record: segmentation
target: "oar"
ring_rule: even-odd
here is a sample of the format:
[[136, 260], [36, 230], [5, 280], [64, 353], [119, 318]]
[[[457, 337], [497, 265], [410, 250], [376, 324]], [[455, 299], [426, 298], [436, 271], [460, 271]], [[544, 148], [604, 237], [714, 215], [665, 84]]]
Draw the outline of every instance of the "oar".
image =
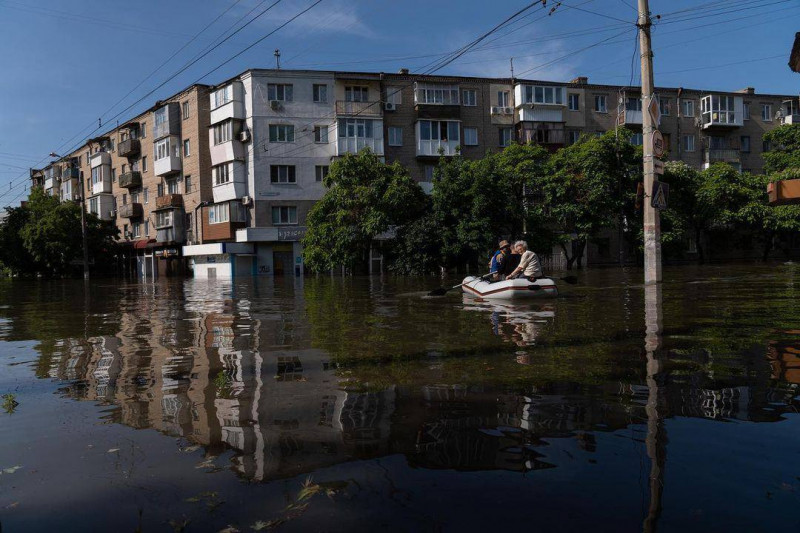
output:
[[[466, 282], [455, 286], [448, 288], [441, 287], [432, 291], [428, 293], [428, 296], [441, 296], [445, 295], [449, 291], [460, 287], [470, 282]], [[479, 278], [479, 280], [484, 280], [492, 275], [492, 272]]]

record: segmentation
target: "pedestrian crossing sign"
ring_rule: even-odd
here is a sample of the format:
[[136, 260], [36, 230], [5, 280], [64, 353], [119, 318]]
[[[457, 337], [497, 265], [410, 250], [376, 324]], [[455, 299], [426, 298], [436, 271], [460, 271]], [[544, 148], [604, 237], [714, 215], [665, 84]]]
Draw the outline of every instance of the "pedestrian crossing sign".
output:
[[658, 209], [662, 210], [667, 208], [667, 204], [669, 191], [669, 185], [663, 182], [655, 181], [654, 180], [651, 198], [651, 206]]

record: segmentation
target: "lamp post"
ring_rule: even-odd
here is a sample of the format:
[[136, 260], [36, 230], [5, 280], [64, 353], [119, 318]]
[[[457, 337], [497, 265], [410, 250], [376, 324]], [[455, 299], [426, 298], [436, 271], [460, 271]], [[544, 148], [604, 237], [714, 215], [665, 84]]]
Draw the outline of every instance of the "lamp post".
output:
[[[80, 173], [78, 179], [81, 192], [81, 223], [82, 241], [83, 263], [83, 275], [85, 281], [89, 279], [88, 239], [87, 234], [86, 215], [85, 200], [84, 181]], [[65, 158], [51, 151], [50, 156], [60, 159], [64, 159]]]

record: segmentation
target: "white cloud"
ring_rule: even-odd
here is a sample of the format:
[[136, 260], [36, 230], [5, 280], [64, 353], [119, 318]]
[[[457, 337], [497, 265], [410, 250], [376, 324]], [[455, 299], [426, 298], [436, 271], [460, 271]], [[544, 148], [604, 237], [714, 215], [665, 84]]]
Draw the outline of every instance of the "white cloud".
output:
[[[353, 2], [346, 2], [340, 0], [322, 2], [290, 23], [285, 29], [293, 32], [313, 32], [314, 36], [321, 34], [351, 34], [366, 37], [374, 37], [374, 33], [357, 13], [359, 7]], [[307, 8], [313, 2], [309, 1], [302, 3], [295, 2], [290, 5], [279, 4], [261, 17], [247, 28], [256, 27], [263, 29], [273, 28], [285, 22]], [[260, 3], [256, 0], [250, 0], [241, 4], [241, 8], [230, 12], [230, 17], [238, 19], [250, 11]], [[268, 0], [264, 4], [258, 7], [250, 16], [248, 20], [262, 11], [275, 1]]]

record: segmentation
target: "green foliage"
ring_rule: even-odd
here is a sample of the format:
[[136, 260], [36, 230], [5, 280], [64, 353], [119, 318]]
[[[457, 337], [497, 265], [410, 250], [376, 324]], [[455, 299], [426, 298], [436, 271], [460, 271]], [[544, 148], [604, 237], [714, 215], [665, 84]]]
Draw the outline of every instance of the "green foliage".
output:
[[2, 396], [3, 404], [2, 402], [2, 407], [7, 414], [14, 414], [16, 407], [20, 404], [16, 400], [16, 396], [11, 393], [7, 393]]
[[764, 162], [764, 169], [767, 174], [780, 173], [793, 169], [796, 173], [800, 167], [800, 125], [796, 124], [786, 124], [778, 127], [764, 134], [763, 140], [769, 143], [770, 150], [762, 154]]
[[307, 218], [308, 231], [303, 241], [305, 263], [311, 269], [319, 272], [340, 266], [357, 267], [366, 259], [370, 245], [375, 238], [393, 228], [410, 222], [419, 217], [428, 202], [422, 190], [409, 176], [404, 168], [397, 163], [390, 165], [384, 163], [372, 152], [365, 150], [356, 155], [350, 154], [333, 163], [324, 183], [328, 190], [321, 200], [314, 205]]
[[[13, 275], [38, 275], [46, 277], [68, 276], [74, 269], [72, 262], [82, 257], [81, 206], [72, 202], [61, 202], [55, 197], [45, 194], [40, 188], [31, 190], [31, 195], [24, 206], [8, 209], [8, 218], [0, 227], [0, 261]], [[111, 254], [116, 246], [114, 241], [118, 234], [116, 227], [99, 219], [95, 215], [87, 213], [86, 217], [89, 258], [97, 261]]]

